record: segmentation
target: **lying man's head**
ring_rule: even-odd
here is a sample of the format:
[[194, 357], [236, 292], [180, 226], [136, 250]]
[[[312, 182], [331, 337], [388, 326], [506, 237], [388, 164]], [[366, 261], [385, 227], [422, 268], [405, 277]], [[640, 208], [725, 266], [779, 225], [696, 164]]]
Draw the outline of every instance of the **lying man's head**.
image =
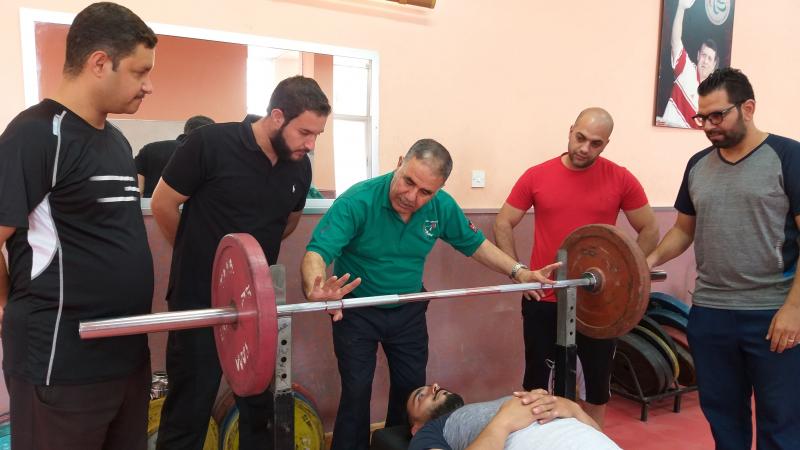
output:
[[427, 422], [446, 414], [456, 410], [464, 405], [464, 400], [460, 395], [441, 388], [438, 384], [434, 383], [435, 384], [423, 386], [413, 391], [410, 395], [407, 401], [407, 412], [412, 434], [414, 434]]

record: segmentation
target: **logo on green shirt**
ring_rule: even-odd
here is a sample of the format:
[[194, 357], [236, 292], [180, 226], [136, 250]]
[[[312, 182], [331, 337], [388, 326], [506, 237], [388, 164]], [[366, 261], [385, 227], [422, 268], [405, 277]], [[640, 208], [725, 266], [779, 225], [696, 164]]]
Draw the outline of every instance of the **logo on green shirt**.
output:
[[423, 230], [426, 236], [433, 238], [434, 237], [434, 232], [438, 225], [438, 220], [426, 220], [423, 224]]

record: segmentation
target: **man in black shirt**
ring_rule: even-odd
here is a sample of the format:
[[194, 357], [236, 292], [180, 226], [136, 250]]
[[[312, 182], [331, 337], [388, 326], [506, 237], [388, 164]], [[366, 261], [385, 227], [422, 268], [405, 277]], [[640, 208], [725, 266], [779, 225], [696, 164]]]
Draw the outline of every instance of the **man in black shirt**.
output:
[[165, 167], [178, 145], [183, 142], [188, 134], [199, 127], [214, 123], [213, 119], [201, 115], [197, 115], [190, 118], [186, 121], [183, 133], [173, 140], [166, 140], [149, 143], [143, 146], [135, 158], [139, 188], [142, 194], [142, 198], [150, 198]]
[[[258, 120], [209, 125], [196, 130], [176, 150], [154, 192], [151, 207], [155, 218], [166, 238], [174, 247], [167, 299], [171, 311], [209, 307], [212, 265], [218, 241], [227, 233], [250, 233], [259, 241], [270, 264], [276, 264], [281, 241], [294, 230], [301, 216], [311, 179], [311, 165], [307, 153], [313, 150], [317, 136], [323, 132], [330, 110], [328, 99], [313, 79], [297, 76], [281, 81], [272, 94], [266, 116]], [[202, 447], [221, 375], [212, 328], [169, 332], [166, 365], [171, 385], [162, 412], [157, 445], [159, 449], [197, 449]], [[239, 410], [240, 449], [267, 449], [267, 422], [272, 393], [268, 391], [260, 395], [236, 399]]]
[[131, 146], [120, 131], [105, 121], [109, 113], [135, 113], [146, 95], [152, 92], [150, 77], [157, 37], [143, 21], [127, 8], [111, 3], [95, 3], [77, 14], [68, 32], [63, 78], [54, 96], [18, 114], [0, 137], [0, 245], [7, 245], [10, 274], [0, 256], [0, 304], [5, 307], [2, 327], [3, 369], [9, 393], [12, 420], [11, 443], [15, 449], [145, 449], [150, 378], [149, 351], [145, 334], [83, 342], [77, 332], [81, 320], [148, 313], [152, 302], [153, 266], [140, 206]]

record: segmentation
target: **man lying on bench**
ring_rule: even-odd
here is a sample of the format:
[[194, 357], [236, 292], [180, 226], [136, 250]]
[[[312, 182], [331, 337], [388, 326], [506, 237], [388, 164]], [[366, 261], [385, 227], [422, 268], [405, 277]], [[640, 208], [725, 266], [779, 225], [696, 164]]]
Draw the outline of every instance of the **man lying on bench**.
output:
[[413, 438], [408, 450], [428, 450], [432, 449], [451, 450], [500, 449], [570, 449], [619, 450], [618, 446], [600, 431], [598, 425], [576, 403], [564, 398], [551, 395], [545, 390], [539, 389], [528, 392], [516, 392], [510, 396], [487, 402], [466, 405], [460, 396], [434, 384], [421, 387], [412, 392], [407, 402], [407, 410]]

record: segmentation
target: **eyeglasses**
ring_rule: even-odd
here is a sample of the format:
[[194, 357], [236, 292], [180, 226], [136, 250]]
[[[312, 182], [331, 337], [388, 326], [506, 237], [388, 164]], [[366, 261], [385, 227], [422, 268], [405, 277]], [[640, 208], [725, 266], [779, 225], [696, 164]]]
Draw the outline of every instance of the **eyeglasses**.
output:
[[725, 116], [734, 108], [739, 106], [741, 103], [735, 103], [729, 107], [719, 111], [712, 112], [706, 115], [698, 114], [694, 115], [692, 118], [699, 127], [703, 127], [706, 121], [708, 121], [713, 125], [719, 125], [723, 121]]

